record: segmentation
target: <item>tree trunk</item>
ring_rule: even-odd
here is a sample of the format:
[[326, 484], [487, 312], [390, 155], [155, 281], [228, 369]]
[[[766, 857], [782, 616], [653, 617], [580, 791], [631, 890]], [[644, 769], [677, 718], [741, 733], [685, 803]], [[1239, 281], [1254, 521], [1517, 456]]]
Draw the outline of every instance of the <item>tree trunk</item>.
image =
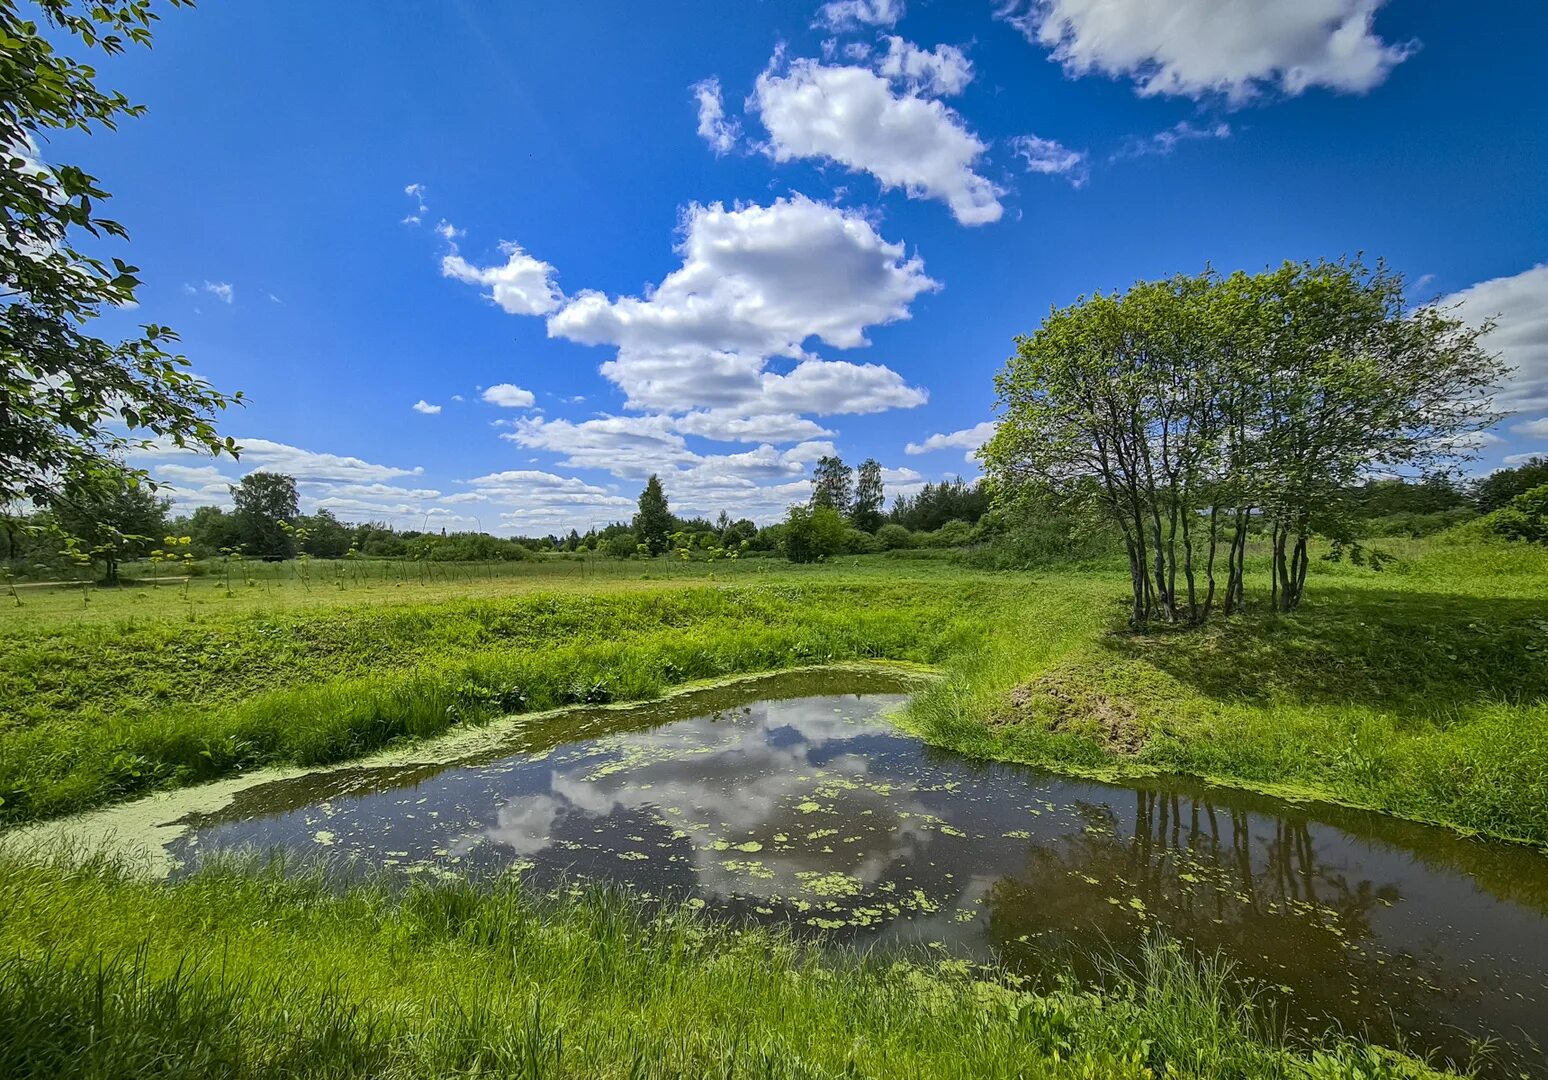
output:
[[1218, 539], [1218, 528], [1219, 504], [1212, 504], [1209, 521], [1209, 539], [1206, 569], [1207, 588], [1201, 621], [1207, 621], [1213, 609], [1216, 590], [1215, 564]]
[[1200, 621], [1193, 557], [1192, 531], [1190, 521], [1190, 512], [1185, 512], [1181, 519], [1184, 553], [1184, 573], [1186, 582], [1188, 617], [1189, 623], [1196, 624]]

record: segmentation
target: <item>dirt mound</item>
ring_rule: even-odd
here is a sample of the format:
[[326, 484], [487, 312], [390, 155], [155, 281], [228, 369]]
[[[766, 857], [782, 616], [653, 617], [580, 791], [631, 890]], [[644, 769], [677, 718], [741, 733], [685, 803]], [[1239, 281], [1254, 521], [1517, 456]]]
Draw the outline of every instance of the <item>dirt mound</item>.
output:
[[1148, 740], [1148, 731], [1132, 704], [1066, 672], [1055, 671], [1015, 688], [1007, 697], [1007, 710], [994, 720], [997, 725], [1038, 723], [1053, 731], [1093, 738], [1112, 754], [1134, 755], [1143, 749]]

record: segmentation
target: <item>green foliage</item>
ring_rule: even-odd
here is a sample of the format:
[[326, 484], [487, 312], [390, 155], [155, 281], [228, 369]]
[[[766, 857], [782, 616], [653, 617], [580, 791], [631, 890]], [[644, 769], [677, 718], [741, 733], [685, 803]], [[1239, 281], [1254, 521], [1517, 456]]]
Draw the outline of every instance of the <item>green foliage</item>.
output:
[[1472, 505], [1467, 492], [1449, 477], [1440, 475], [1414, 481], [1395, 478], [1366, 481], [1346, 493], [1350, 513], [1358, 518], [1371, 519], [1400, 515], [1429, 515], [1464, 509]]
[[484, 533], [431, 534], [420, 534], [404, 541], [404, 551], [412, 559], [446, 563], [502, 561], [517, 561], [531, 557], [531, 552], [522, 542], [513, 539], [497, 537]]
[[160, 498], [131, 471], [103, 469], [78, 477], [67, 483], [54, 499], [52, 516], [59, 528], [80, 543], [78, 548], [104, 567], [106, 581], [117, 582], [120, 561], [144, 555], [160, 543], [166, 532], [170, 500]]
[[1436, 1076], [1415, 1060], [1338, 1037], [1291, 1043], [1278, 1034], [1230, 970], [1157, 939], [1132, 971], [1114, 971], [1101, 993], [1062, 979], [1039, 991], [1006, 970], [951, 961], [871, 956], [801, 944], [777, 929], [737, 929], [679, 908], [650, 908], [620, 892], [543, 893], [512, 880], [401, 884], [374, 876], [340, 887], [317, 873], [232, 863], [169, 885], [139, 880], [115, 864], [0, 861], [0, 1041], [13, 1074], [71, 1080], [154, 1075], [172, 1080], [301, 1077], [388, 1080], [452, 1077], [616, 1077], [919, 1078], [923, 1080], [1217, 1078], [1412, 1080]]
[[835, 455], [827, 455], [819, 459], [814, 468], [812, 493], [809, 506], [814, 509], [823, 508], [831, 510], [843, 517], [850, 516], [854, 503], [854, 470]]
[[1018, 498], [987, 514], [979, 523], [979, 538], [984, 541], [965, 557], [969, 565], [995, 569], [1036, 569], [1109, 560], [1121, 556], [1122, 548], [1116, 531], [1101, 518], [1084, 517], [1038, 499], [1033, 491], [1022, 491]]
[[1507, 539], [1548, 545], [1548, 482], [1516, 496], [1504, 507], [1486, 516], [1481, 522], [1492, 534]]
[[608, 554], [618, 558], [627, 558], [636, 554], [638, 543], [633, 533], [625, 532], [614, 535], [605, 542], [605, 549]]
[[939, 483], [928, 483], [914, 496], [898, 496], [889, 514], [889, 520], [912, 531], [933, 532], [954, 519], [974, 524], [990, 509], [991, 499], [982, 481], [968, 483], [959, 477]]
[[960, 547], [967, 544], [974, 538], [974, 527], [967, 522], [960, 520], [946, 521], [940, 528], [933, 531], [921, 531], [913, 534], [911, 546], [923, 548], [951, 548]]
[[1478, 343], [1486, 328], [1468, 326], [1448, 312], [1405, 304], [1402, 279], [1381, 266], [1342, 261], [1286, 265], [1263, 274], [1201, 275], [1138, 284], [1122, 294], [1092, 296], [1050, 313], [1033, 336], [1017, 338], [1017, 351], [995, 383], [1004, 416], [982, 454], [998, 491], [1009, 496], [1030, 485], [1073, 513], [1099, 511], [1122, 536], [1131, 569], [1131, 621], [1203, 622], [1215, 608], [1215, 556], [1225, 549], [1224, 611], [1229, 614], [1246, 603], [1242, 557], [1247, 535], [1260, 520], [1271, 534], [1270, 603], [1291, 612], [1303, 598], [1313, 534], [1344, 542], [1353, 539], [1348, 492], [1373, 469], [1429, 468], [1455, 458], [1463, 437], [1493, 421], [1489, 396], [1503, 369]]
[[673, 526], [673, 519], [658, 475], [651, 474], [639, 498], [639, 509], [633, 520], [632, 530], [639, 542], [645, 546], [651, 555], [659, 555], [666, 551], [668, 546], [668, 535]]
[[305, 530], [305, 539], [302, 545], [304, 552], [311, 556], [326, 558], [341, 558], [348, 552], [352, 544], [352, 530], [336, 518], [328, 509], [324, 508], [311, 515], [295, 517], [297, 528]]
[[295, 479], [287, 475], [260, 471], [249, 474], [230, 490], [235, 504], [234, 514], [245, 553], [270, 558], [290, 558], [295, 552], [295, 540], [290, 530], [298, 516], [298, 495]]
[[845, 551], [850, 532], [839, 510], [826, 506], [797, 506], [790, 507], [785, 524], [782, 541], [786, 555], [794, 563], [809, 563], [833, 557]]
[[894, 522], [888, 522], [880, 527], [876, 533], [876, 538], [883, 550], [896, 550], [910, 548], [913, 544], [913, 536], [909, 529], [902, 525]]
[[194, 553], [199, 558], [210, 558], [241, 545], [241, 528], [234, 515], [217, 506], [202, 506], [195, 509], [189, 517], [176, 519], [173, 526], [179, 535], [188, 535], [192, 538]]
[[1517, 496], [1548, 483], [1548, 457], [1536, 456], [1515, 467], [1499, 469], [1477, 483], [1472, 492], [1477, 508], [1485, 513], [1504, 508]]
[[127, 238], [125, 227], [99, 213], [108, 196], [95, 178], [74, 165], [44, 162], [36, 156], [54, 132], [95, 132], [144, 112], [121, 93], [99, 89], [96, 69], [61, 53], [58, 46], [76, 44], [109, 57], [123, 52], [127, 44], [149, 46], [155, 13], [149, 0], [131, 0], [109, 5], [41, 0], [42, 25], [23, 16], [11, 0], [0, 4], [0, 159], [0, 200], [4, 232], [0, 252], [0, 507], [26, 499], [40, 505], [52, 504], [64, 482], [118, 473], [125, 451], [160, 441], [213, 453], [236, 453], [237, 447], [214, 430], [215, 414], [242, 395], [225, 396], [189, 372], [187, 359], [170, 351], [178, 337], [170, 328], [148, 323], [137, 337], [114, 343], [92, 335], [90, 326], [103, 312], [133, 306], [140, 283], [138, 268], [118, 258], [104, 258], [77, 245], [82, 239]]
[[880, 463], [873, 458], [868, 458], [859, 466], [854, 501], [851, 513], [851, 522], [856, 528], [868, 533], [875, 533], [885, 519], [882, 513], [885, 500], [885, 494]]

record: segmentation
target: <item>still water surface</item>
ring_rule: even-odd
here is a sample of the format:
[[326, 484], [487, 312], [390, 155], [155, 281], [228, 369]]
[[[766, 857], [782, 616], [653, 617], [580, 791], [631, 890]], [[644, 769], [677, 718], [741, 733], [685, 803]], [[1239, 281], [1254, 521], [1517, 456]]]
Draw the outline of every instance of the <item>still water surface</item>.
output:
[[483, 873], [520, 865], [539, 880], [567, 877], [623, 883], [643, 892], [857, 944], [916, 944], [948, 954], [999, 958], [1033, 974], [1055, 962], [1082, 970], [1113, 950], [1130, 955], [1155, 928], [1232, 959], [1240, 971], [1266, 984], [1295, 1023], [1349, 1030], [1464, 1062], [1476, 1040], [1495, 1040], [1486, 1073], [1548, 1072], [1548, 857], [1334, 806], [1300, 805], [1176, 780], [1120, 786], [1075, 780], [1024, 767], [981, 762], [930, 747], [890, 725], [884, 714], [907, 700], [897, 675], [848, 672], [786, 674], [628, 709], [574, 712], [527, 725], [497, 750], [451, 764], [348, 769], [254, 787], [217, 814], [198, 816], [172, 850], [187, 870], [216, 850], [276, 847], [349, 856], [410, 874]]

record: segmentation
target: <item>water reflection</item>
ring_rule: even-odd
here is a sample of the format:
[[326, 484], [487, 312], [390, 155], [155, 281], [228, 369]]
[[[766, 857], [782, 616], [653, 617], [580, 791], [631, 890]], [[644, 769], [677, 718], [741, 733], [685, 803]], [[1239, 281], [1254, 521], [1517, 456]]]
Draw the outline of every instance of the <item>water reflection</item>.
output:
[[968, 955], [997, 955], [1032, 973], [1055, 961], [1085, 969], [1110, 948], [1129, 954], [1156, 927], [1227, 956], [1272, 987], [1296, 1022], [1344, 1027], [1462, 1060], [1474, 1039], [1495, 1037], [1508, 1046], [1494, 1068], [1544, 1067], [1535, 1042], [1548, 1034], [1548, 861], [1535, 853], [1333, 808], [1311, 808], [1179, 783], [1137, 788], [1070, 781], [1029, 769], [982, 763], [926, 748], [889, 725], [882, 714], [905, 699], [891, 676], [787, 676], [640, 709], [584, 712], [530, 726], [506, 746], [454, 765], [350, 770], [253, 789], [223, 813], [196, 820], [174, 852], [192, 867], [210, 850], [273, 846], [347, 854], [413, 874], [495, 872], [515, 866], [542, 881], [564, 874], [626, 883], [642, 892], [855, 942], [913, 942]]

